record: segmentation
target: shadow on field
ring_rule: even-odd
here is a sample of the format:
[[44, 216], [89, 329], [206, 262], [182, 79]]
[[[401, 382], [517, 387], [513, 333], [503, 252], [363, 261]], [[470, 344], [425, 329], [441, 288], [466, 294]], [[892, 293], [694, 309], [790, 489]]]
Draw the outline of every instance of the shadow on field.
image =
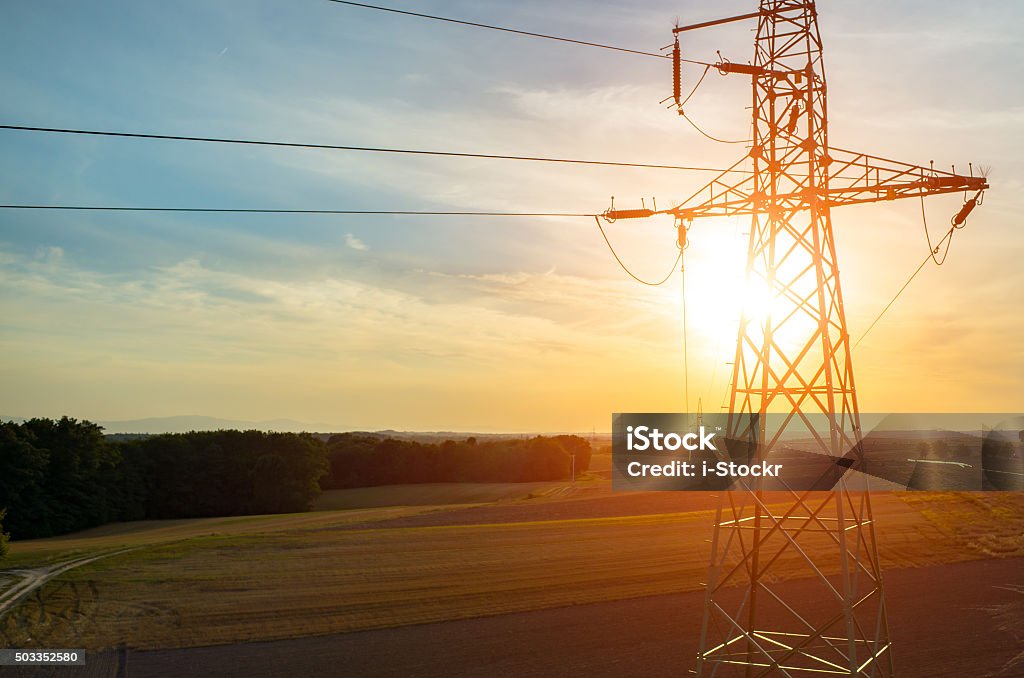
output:
[[[62, 669], [11, 671], [10, 676], [78, 678], [176, 678], [180, 676], [379, 676], [383, 677], [522, 676], [628, 676], [683, 675], [693, 664], [699, 630], [703, 593], [638, 598], [465, 620], [299, 639], [171, 650], [111, 652], [90, 656], [83, 670]], [[1024, 590], [1021, 586], [1024, 559], [975, 561], [886, 572], [886, 583], [897, 670], [901, 677], [1024, 676]], [[785, 584], [798, 592], [800, 581]]]

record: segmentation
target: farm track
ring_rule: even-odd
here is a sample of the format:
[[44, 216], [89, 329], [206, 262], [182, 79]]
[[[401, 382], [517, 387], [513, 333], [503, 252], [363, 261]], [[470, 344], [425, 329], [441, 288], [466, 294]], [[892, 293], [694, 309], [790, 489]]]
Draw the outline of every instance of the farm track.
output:
[[0, 592], [0, 618], [15, 607], [19, 602], [51, 580], [71, 570], [104, 558], [135, 550], [134, 548], [125, 548], [76, 558], [56, 563], [45, 567], [5, 571], [3, 574], [21, 579]]

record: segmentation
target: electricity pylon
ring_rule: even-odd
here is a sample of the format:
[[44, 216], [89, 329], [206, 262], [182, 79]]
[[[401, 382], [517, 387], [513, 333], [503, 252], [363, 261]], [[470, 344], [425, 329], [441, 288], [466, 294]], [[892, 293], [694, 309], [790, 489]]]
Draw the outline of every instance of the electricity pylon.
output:
[[[826, 491], [794, 491], [783, 484], [781, 493], [767, 493], [760, 480], [723, 493], [716, 517], [696, 673], [701, 676], [893, 676], [894, 670], [870, 497], [863, 482], [855, 489], [849, 471], [864, 471], [862, 439], [851, 354], [830, 213], [831, 207], [964, 191], [966, 200], [951, 224], [960, 227], [988, 187], [986, 180], [830, 147], [821, 39], [814, 0], [761, 0], [758, 12], [675, 28], [675, 101], [679, 109], [679, 33], [751, 18], [758, 21], [753, 64], [717, 63], [719, 72], [750, 75], [753, 86], [753, 134], [748, 154], [685, 201], [669, 210], [608, 210], [609, 220], [672, 213], [683, 231], [697, 217], [748, 215], [752, 218], [746, 266], [748, 302], [741, 315], [731, 386], [727, 439], [753, 450], [753, 461], [769, 460], [784, 438], [799, 435], [814, 441], [815, 451], [835, 460], [839, 480]], [[748, 161], [754, 167], [742, 180], [732, 180]], [[769, 427], [768, 411], [779, 412], [779, 421]]]

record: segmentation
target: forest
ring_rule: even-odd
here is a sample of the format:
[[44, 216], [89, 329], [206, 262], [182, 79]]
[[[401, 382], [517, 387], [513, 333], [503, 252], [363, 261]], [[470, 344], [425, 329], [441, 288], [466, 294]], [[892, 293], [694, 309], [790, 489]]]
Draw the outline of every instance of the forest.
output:
[[587, 471], [591, 456], [591, 445], [586, 439], [573, 435], [541, 436], [480, 441], [471, 436], [463, 441], [447, 440], [437, 444], [378, 437], [364, 434], [347, 433], [331, 436], [326, 445], [331, 472], [320, 481], [323, 489], [333, 489], [398, 484], [449, 482], [518, 482], [567, 480], [574, 469], [577, 475]]
[[179, 518], [306, 511], [319, 493], [318, 479], [328, 470], [324, 442], [308, 434], [221, 431], [158, 435], [125, 442], [109, 442], [98, 425], [65, 417], [59, 420], [33, 419], [22, 423], [0, 422], [0, 510], [6, 510], [3, 527], [15, 539], [55, 536], [114, 521]]
[[18, 423], [0, 421], [0, 556], [6, 532], [14, 540], [60, 535], [115, 521], [206, 517], [308, 511], [322, 490], [406, 483], [455, 482], [518, 482], [560, 480], [586, 471], [590, 458], [590, 442], [576, 436], [535, 437], [526, 439], [467, 440], [424, 443], [367, 434], [335, 434], [326, 441], [312, 434], [228, 430], [111, 438], [96, 424], [65, 417], [58, 420], [38, 418]]

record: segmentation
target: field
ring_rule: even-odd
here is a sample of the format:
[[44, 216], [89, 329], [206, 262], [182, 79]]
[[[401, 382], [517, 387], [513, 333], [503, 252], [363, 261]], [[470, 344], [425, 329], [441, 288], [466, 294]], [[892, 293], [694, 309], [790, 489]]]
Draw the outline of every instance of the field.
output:
[[[508, 620], [524, 614], [564, 615], [554, 610], [610, 610], [628, 600], [660, 601], [675, 596], [698, 596], [706, 570], [714, 497], [700, 493], [611, 494], [596, 474], [588, 482], [505, 487], [433, 487], [377, 488], [324, 497], [320, 511], [303, 514], [139, 523], [108, 526], [65, 537], [12, 544], [7, 584], [88, 554], [106, 556], [52, 576], [0, 620], [0, 642], [10, 646], [83, 647], [96, 652], [118, 647], [130, 657], [154, 656], [140, 651], [274, 641], [342, 633], [352, 640], [376, 629], [429, 628], [412, 626], [499, 616]], [[959, 494], [891, 493], [874, 497], [883, 567], [889, 572], [943, 572], [954, 563], [1000, 559], [1010, 567], [1024, 556], [1024, 501], [1019, 494]], [[790, 561], [781, 560], [775, 574], [782, 580], [799, 576]], [[401, 499], [409, 505], [381, 507]], [[340, 504], [365, 507], [338, 510]]]
[[440, 483], [360, 488], [326, 491], [317, 501], [313, 509], [318, 511], [397, 506], [461, 505], [510, 501], [545, 495], [557, 488], [551, 483]]
[[[687, 675], [697, 650], [702, 592], [686, 592], [446, 622], [287, 640], [180, 649], [104, 654], [98, 659], [96, 675], [114, 676], [119, 660], [132, 678], [177, 678], [183, 667], [200, 668], [208, 675], [228, 676], [365, 675], [392, 678], [411, 676], [445, 678], [479, 676], [484, 666], [487, 676], [539, 678], [570, 674], [604, 678]], [[1019, 624], [1022, 617], [1021, 597], [1007, 599], [1004, 583], [1020, 579], [1021, 559], [975, 561], [890, 571], [886, 581], [892, 634], [896, 642], [896, 666], [900, 678], [981, 678], [985, 676], [1020, 676], [1024, 669], [1020, 652]], [[985, 584], [966, 587], [964, 581]]]

